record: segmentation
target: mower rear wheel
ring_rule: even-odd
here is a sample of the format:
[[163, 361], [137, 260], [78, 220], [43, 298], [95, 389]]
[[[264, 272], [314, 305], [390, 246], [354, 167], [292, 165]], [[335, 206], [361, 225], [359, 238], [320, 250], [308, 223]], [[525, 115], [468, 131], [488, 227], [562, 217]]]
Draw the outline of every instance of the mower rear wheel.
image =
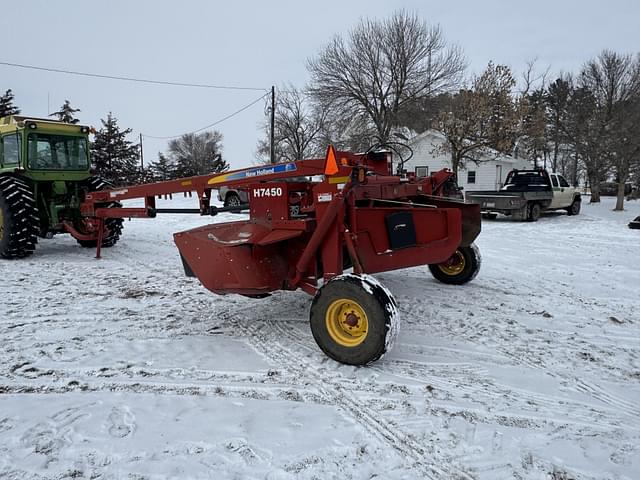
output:
[[481, 257], [480, 252], [475, 244], [466, 247], [460, 246], [452, 256], [444, 262], [439, 264], [430, 264], [429, 268], [434, 278], [443, 283], [457, 285], [464, 284], [474, 279], [477, 275], [481, 266]]
[[[120, 237], [123, 227], [123, 219], [119, 218], [106, 218], [104, 224], [105, 232], [101, 246], [107, 248], [116, 244]], [[91, 177], [85, 181], [85, 186], [89, 192], [97, 191], [112, 188], [112, 185], [99, 177]], [[74, 226], [82, 233], [90, 233], [93, 229], [93, 225], [91, 221], [83, 219], [79, 219]], [[87, 248], [93, 248], [97, 247], [97, 240], [84, 240], [76, 239], [81, 246]], [[120, 202], [110, 202], [101, 206], [104, 208], [121, 208]]]
[[0, 256], [4, 258], [23, 258], [32, 254], [36, 247], [39, 224], [38, 212], [34, 195], [32, 189], [24, 180], [15, 177], [5, 176], [0, 178]]
[[352, 365], [365, 365], [377, 360], [390, 349], [398, 329], [398, 311], [396, 301], [388, 290], [372, 277], [365, 275], [346, 274], [334, 278], [324, 285], [317, 293], [312, 303], [310, 315], [311, 330], [318, 345], [329, 357], [341, 363]]

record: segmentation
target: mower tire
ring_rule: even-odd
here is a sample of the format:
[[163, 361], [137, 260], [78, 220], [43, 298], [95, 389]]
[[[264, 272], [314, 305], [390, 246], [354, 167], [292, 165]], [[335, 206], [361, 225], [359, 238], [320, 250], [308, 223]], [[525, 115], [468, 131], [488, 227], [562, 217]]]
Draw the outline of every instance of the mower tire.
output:
[[[122, 232], [123, 226], [123, 219], [119, 218], [106, 218], [104, 225], [106, 231], [102, 241], [102, 247], [106, 248], [114, 246], [118, 241]], [[98, 177], [91, 177], [86, 180], [84, 185], [88, 192], [98, 191], [111, 188], [113, 187], [109, 182]], [[97, 240], [85, 240], [75, 239], [81, 246], [87, 248], [97, 248]], [[110, 202], [100, 207], [105, 208], [121, 208], [120, 202]], [[83, 228], [81, 221], [75, 225], [78, 230], [82, 232]]]
[[19, 178], [4, 175], [0, 180], [0, 257], [9, 259], [26, 257], [33, 254], [36, 246], [39, 227], [38, 212], [34, 194], [29, 184]]
[[332, 279], [319, 289], [313, 300], [310, 313], [311, 329], [315, 340], [324, 353], [338, 362], [351, 365], [365, 365], [377, 360], [390, 350], [398, 330], [398, 311], [396, 301], [388, 290], [372, 277], [367, 275], [344, 274]]
[[442, 263], [429, 265], [429, 269], [434, 278], [445, 284], [460, 285], [464, 284], [474, 279], [477, 275], [480, 269], [482, 260], [479, 250], [475, 244], [466, 247], [460, 246], [449, 259]]

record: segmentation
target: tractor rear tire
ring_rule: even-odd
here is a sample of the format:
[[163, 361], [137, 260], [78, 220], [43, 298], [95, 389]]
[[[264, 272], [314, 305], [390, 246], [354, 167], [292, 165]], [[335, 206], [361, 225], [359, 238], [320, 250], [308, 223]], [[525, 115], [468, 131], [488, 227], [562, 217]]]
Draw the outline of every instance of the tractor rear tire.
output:
[[398, 311], [396, 301], [388, 290], [372, 277], [365, 275], [344, 274], [334, 278], [319, 289], [313, 300], [310, 313], [310, 325], [315, 340], [324, 353], [340, 363], [352, 365], [365, 365], [377, 360], [390, 350], [398, 330]]
[[9, 259], [29, 257], [35, 250], [39, 228], [39, 220], [37, 207], [34, 194], [29, 184], [19, 178], [8, 176], [0, 177], [0, 257]]
[[[123, 226], [123, 219], [119, 218], [106, 218], [104, 224], [106, 231], [102, 241], [102, 247], [106, 248], [114, 246], [118, 241], [122, 232]], [[85, 186], [89, 192], [98, 191], [114, 187], [109, 182], [99, 177], [91, 177], [85, 181]], [[97, 240], [84, 240], [76, 239], [81, 246], [87, 248], [97, 248]], [[101, 206], [103, 208], [120, 208], [122, 205], [118, 202], [110, 202]], [[82, 225], [76, 225], [81, 232], [82, 230]]]
[[429, 270], [435, 279], [445, 284], [460, 285], [464, 284], [472, 280], [476, 277], [480, 270], [482, 260], [480, 252], [475, 244], [466, 247], [460, 246], [448, 260], [439, 264], [429, 264]]

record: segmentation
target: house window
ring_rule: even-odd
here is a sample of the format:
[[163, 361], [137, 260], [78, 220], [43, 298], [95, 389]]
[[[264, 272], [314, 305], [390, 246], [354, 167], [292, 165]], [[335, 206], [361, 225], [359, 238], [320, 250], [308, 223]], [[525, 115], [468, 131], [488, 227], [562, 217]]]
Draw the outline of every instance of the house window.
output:
[[474, 171], [468, 171], [467, 174], [467, 184], [475, 184], [476, 182], [476, 172]]
[[415, 169], [415, 173], [417, 178], [427, 177], [428, 175], [428, 166], [416, 166]]

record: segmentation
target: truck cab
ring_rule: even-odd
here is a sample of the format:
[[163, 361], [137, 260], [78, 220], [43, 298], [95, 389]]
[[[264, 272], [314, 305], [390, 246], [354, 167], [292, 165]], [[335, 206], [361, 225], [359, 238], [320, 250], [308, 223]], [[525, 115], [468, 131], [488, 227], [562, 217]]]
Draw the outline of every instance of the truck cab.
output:
[[574, 187], [571, 187], [564, 177], [558, 173], [549, 173], [550, 180], [552, 185], [553, 197], [549, 209], [562, 209], [571, 206], [577, 193], [578, 193]]

